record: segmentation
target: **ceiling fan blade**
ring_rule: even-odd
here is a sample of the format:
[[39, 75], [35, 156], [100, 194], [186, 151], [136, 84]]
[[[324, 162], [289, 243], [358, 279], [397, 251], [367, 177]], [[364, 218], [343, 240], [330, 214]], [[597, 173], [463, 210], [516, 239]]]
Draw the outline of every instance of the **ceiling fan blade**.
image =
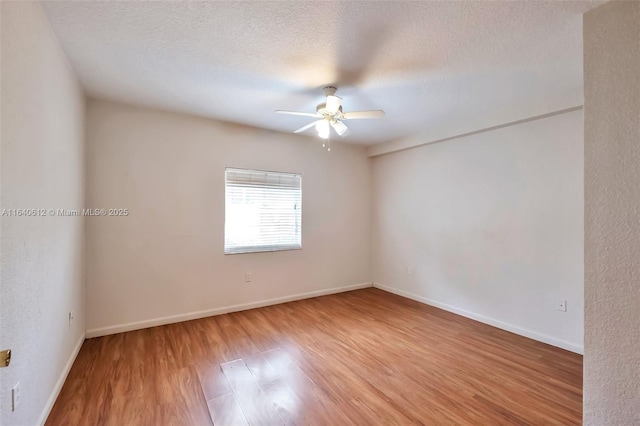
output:
[[331, 114], [335, 114], [339, 109], [341, 106], [342, 98], [332, 95], [328, 95], [326, 101], [326, 108]]
[[384, 111], [380, 110], [371, 110], [367, 111], [361, 111], [347, 112], [342, 114], [342, 119], [363, 119], [380, 118], [385, 115]]
[[275, 112], [278, 113], [282, 114], [295, 115], [302, 116], [315, 117], [319, 117], [317, 113], [295, 112], [297, 111], [276, 110]]
[[338, 135], [342, 137], [347, 136], [350, 132], [347, 126], [343, 123], [341, 121], [335, 120], [330, 123]]
[[323, 120], [317, 120], [298, 129], [293, 132], [294, 133], [299, 133], [304, 131], [316, 125], [317, 121], [318, 122]]

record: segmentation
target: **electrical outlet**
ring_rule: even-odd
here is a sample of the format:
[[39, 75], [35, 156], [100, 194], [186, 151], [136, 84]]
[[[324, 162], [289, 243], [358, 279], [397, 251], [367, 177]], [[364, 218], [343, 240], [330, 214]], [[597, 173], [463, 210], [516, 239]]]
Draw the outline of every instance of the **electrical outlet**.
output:
[[252, 273], [250, 272], [246, 272], [245, 275], [245, 282], [251, 282], [252, 280]]
[[68, 313], [68, 325], [70, 328], [73, 318], [74, 320], [73, 314], [72, 310], [71, 312], [70, 310]]
[[408, 266], [407, 269], [407, 273], [408, 275], [412, 275], [414, 274], [414, 270], [413, 266]]
[[559, 311], [566, 312], [567, 310], [567, 301], [563, 299], [559, 299], [557, 305], [557, 310]]
[[16, 410], [20, 403], [20, 384], [18, 381], [14, 387], [13, 387], [11, 392], [12, 404], [12, 411], [16, 411]]

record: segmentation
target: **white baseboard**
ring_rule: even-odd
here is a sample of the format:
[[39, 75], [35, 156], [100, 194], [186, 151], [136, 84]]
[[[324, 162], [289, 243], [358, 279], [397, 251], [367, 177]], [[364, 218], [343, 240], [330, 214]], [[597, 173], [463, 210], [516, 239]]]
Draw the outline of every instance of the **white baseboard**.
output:
[[50, 396], [38, 422], [39, 425], [44, 425], [49, 415], [62, 388], [85, 339], [85, 335], [83, 332], [80, 336], [75, 347], [62, 372]]
[[87, 330], [86, 337], [91, 338], [163, 325], [229, 313], [257, 308], [294, 301], [366, 288], [374, 286], [372, 282], [364, 283], [315, 291], [293, 295], [242, 304], [228, 306], [206, 310], [192, 312], [123, 324]]
[[374, 287], [385, 291], [411, 299], [431, 306], [463, 316], [516, 334], [579, 354], [583, 354], [584, 350], [583, 346], [562, 340], [513, 325], [502, 321], [436, 301], [401, 290], [383, 285], [378, 283], [373, 283]]

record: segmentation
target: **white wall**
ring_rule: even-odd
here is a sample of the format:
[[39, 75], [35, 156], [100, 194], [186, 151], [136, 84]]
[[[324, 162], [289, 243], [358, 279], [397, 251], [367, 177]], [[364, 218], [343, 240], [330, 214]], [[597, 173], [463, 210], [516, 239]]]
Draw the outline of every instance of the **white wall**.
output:
[[[32, 425], [44, 420], [83, 339], [85, 331], [82, 268], [83, 220], [79, 217], [3, 217], [1, 218], [0, 349], [13, 349], [13, 358], [9, 367], [0, 369], [0, 423], [4, 425]], [[83, 207], [84, 188], [83, 183], [84, 96], [37, 2], [2, 2], [1, 6], [1, 209], [74, 209]], [[11, 412], [11, 387], [20, 381], [21, 402], [16, 412]], [[68, 311], [73, 310], [75, 318], [69, 327]]]
[[[162, 112], [103, 101], [90, 100], [88, 106], [87, 185], [87, 205], [93, 208], [129, 208], [129, 217], [87, 218], [87, 335], [96, 335], [220, 312], [227, 307], [371, 282], [370, 245], [370, 166], [364, 147], [335, 144], [330, 153], [322, 149], [318, 139], [254, 129], [175, 113]], [[254, 254], [224, 255], [224, 170], [226, 166], [303, 173], [303, 250]], [[253, 283], [244, 283], [244, 271], [253, 272]]]
[[585, 85], [585, 299], [584, 424], [589, 425], [640, 425], [640, 151], [640, 2], [613, 1], [591, 11], [584, 16]]
[[[579, 110], [469, 136], [373, 158], [373, 248], [374, 282], [383, 288], [555, 345], [580, 352], [583, 345], [583, 113]], [[557, 299], [567, 299], [568, 312], [559, 312], [556, 308]], [[408, 267], [414, 268], [413, 275], [408, 275]]]

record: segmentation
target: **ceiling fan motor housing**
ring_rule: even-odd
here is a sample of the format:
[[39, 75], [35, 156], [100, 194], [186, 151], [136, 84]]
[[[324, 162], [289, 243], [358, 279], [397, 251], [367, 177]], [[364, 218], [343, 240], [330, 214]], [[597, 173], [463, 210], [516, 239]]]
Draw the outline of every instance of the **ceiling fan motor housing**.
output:
[[323, 117], [324, 118], [332, 118], [339, 119], [342, 113], [342, 108], [341, 106], [339, 107], [337, 112], [333, 113], [326, 108], [326, 102], [324, 102], [317, 105], [316, 110], [317, 114]]

